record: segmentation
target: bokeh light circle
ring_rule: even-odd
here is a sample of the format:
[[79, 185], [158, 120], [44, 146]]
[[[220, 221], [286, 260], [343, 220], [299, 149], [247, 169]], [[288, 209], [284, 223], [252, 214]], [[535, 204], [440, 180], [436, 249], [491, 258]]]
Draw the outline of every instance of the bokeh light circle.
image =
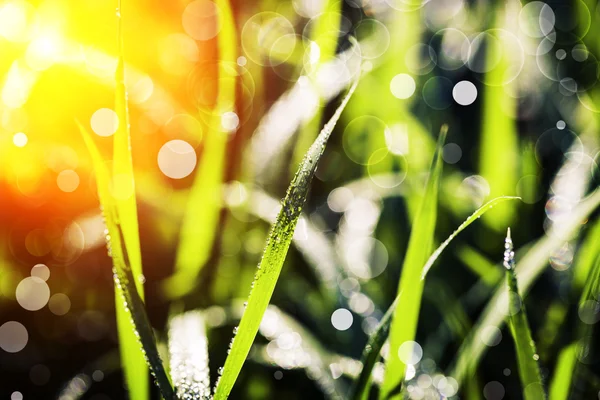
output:
[[26, 328], [20, 323], [16, 321], [8, 321], [0, 326], [0, 348], [9, 353], [16, 353], [22, 350], [27, 345], [28, 339], [28, 333]]
[[221, 28], [220, 8], [212, 1], [208, 0], [194, 0], [187, 5], [182, 15], [182, 24], [185, 31], [191, 38], [201, 41], [205, 41], [216, 37]]
[[[506, 30], [502, 29], [490, 29], [477, 35], [471, 43], [471, 54], [468, 63], [468, 67], [473, 71], [483, 75], [478, 78], [486, 84], [492, 86], [502, 86], [512, 81], [519, 75], [523, 68], [525, 61], [525, 51], [518, 37]], [[497, 68], [501, 73], [497, 74]]]
[[50, 275], [50, 270], [46, 265], [42, 264], [38, 264], [31, 268], [31, 276], [39, 278], [43, 280], [43, 281], [47, 281], [49, 279]]
[[[294, 35], [294, 29], [292, 24], [282, 15], [274, 12], [261, 12], [249, 18], [243, 26], [241, 34], [241, 43], [245, 56], [257, 64], [263, 66], [273, 66], [278, 65], [286, 61], [292, 54], [293, 48], [284, 49], [282, 43], [273, 51], [276, 42], [282, 37], [288, 35]], [[279, 57], [275, 59], [270, 58], [273, 55]]]
[[456, 70], [462, 67], [468, 62], [471, 50], [471, 44], [467, 36], [460, 30], [453, 28], [447, 28], [437, 31], [429, 42], [431, 47], [439, 47], [439, 50], [437, 60], [437, 65], [442, 69], [450, 71]]
[[352, 313], [348, 310], [344, 308], [341, 308], [334, 311], [331, 316], [331, 322], [334, 328], [340, 331], [344, 331], [349, 329], [352, 325], [353, 321], [353, 317]]
[[117, 131], [119, 124], [119, 119], [115, 111], [107, 108], [102, 108], [93, 113], [91, 120], [91, 125], [92, 129], [96, 134], [100, 136], [107, 137], [113, 135]]
[[374, 19], [365, 19], [357, 24], [354, 32], [358, 40], [362, 56], [365, 59], [376, 59], [386, 52], [390, 44], [390, 34], [386, 26], [382, 23]]
[[386, 124], [380, 119], [376, 117], [367, 115], [356, 118], [346, 125], [343, 135], [342, 143], [346, 155], [354, 162], [361, 165], [368, 165], [372, 153], [381, 148], [386, 148], [386, 140], [385, 135], [388, 128]]
[[410, 365], [414, 365], [418, 363], [421, 359], [423, 355], [423, 350], [421, 346], [417, 342], [413, 341], [406, 341], [400, 345], [398, 351], [398, 355], [401, 361], [405, 364]]
[[428, 80], [423, 86], [422, 91], [422, 95], [425, 102], [428, 106], [435, 110], [443, 110], [448, 108], [452, 103], [452, 97], [453, 85], [451, 81], [447, 78], [439, 76], [434, 76]]
[[52, 313], [58, 316], [61, 316], [67, 314], [71, 307], [71, 302], [68, 296], [62, 293], [56, 293], [50, 297], [48, 305], [49, 308]]
[[181, 179], [186, 177], [192, 173], [197, 163], [197, 157], [194, 149], [187, 141], [176, 139], [178, 140], [171, 140], [161, 147], [158, 154], [158, 165], [162, 173], [173, 179]]
[[464, 80], [457, 83], [454, 87], [452, 91], [452, 95], [455, 101], [459, 104], [465, 106], [469, 105], [475, 102], [477, 95], [477, 88], [472, 82]]
[[409, 48], [405, 56], [405, 62], [406, 66], [411, 73], [418, 75], [425, 75], [432, 71], [437, 62], [437, 56], [435, 50], [431, 46], [422, 43], [418, 43]]
[[527, 35], [534, 38], [541, 38], [547, 36], [554, 28], [556, 18], [553, 9], [547, 4], [540, 1], [534, 1], [524, 5], [519, 14], [518, 20], [520, 29]]
[[48, 302], [50, 295], [50, 291], [48, 286], [44, 280], [34, 276], [25, 278], [19, 283], [16, 289], [16, 299], [20, 306], [29, 311], [36, 311], [42, 309]]
[[68, 193], [75, 191], [78, 187], [80, 183], [80, 179], [78, 174], [72, 170], [63, 170], [58, 174], [57, 179], [57, 185], [61, 191]]
[[406, 74], [398, 74], [391, 79], [390, 85], [390, 89], [394, 97], [401, 99], [407, 99], [411, 97], [415, 91], [416, 87], [416, 84], [414, 80], [410, 75]]

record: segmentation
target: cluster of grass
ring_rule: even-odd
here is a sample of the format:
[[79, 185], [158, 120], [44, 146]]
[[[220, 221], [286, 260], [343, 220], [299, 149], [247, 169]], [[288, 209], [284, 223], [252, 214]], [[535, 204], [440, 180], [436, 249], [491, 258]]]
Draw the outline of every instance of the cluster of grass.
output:
[[[115, 108], [121, 122], [113, 140], [113, 169], [109, 172], [91, 136], [81, 124], [80, 129], [93, 161], [100, 202], [106, 223], [109, 251], [113, 262], [118, 326], [122, 363], [130, 399], [141, 400], [149, 398], [148, 368], [164, 399], [226, 399], [230, 395], [248, 357], [270, 302], [300, 221], [307, 221], [303, 211], [316, 170], [327, 143], [346, 107], [360, 107], [363, 103], [351, 103], [353, 93], [369, 89], [369, 76], [353, 79], [332, 116], [315, 137], [323, 108], [303, 125], [291, 164], [298, 165], [268, 236], [239, 323], [234, 329], [225, 362], [212, 386], [209, 368], [209, 345], [204, 310], [194, 310], [185, 300], [193, 295], [217, 239], [222, 202], [211, 195], [223, 188], [228, 134], [221, 129], [220, 115], [234, 107], [236, 100], [236, 81], [219, 79], [218, 96], [203, 152], [185, 208], [175, 263], [175, 273], [164, 285], [164, 291], [171, 300], [168, 338], [153, 331], [144, 304], [143, 277], [134, 178], [131, 155], [126, 88], [124, 84], [124, 53], [120, 45], [116, 82]], [[479, 386], [478, 366], [487, 347], [480, 339], [491, 329], [499, 329], [507, 322], [514, 341], [514, 352], [523, 398], [530, 400], [550, 398], [560, 400], [574, 395], [573, 383], [592, 379], [581, 352], [591, 352], [594, 339], [593, 329], [600, 291], [600, 223], [592, 217], [600, 202], [600, 192], [594, 191], [570, 210], [569, 218], [515, 254], [509, 229], [505, 244], [504, 262], [506, 281], [501, 280], [501, 259], [489, 261], [468, 246], [463, 253], [466, 263], [481, 279], [478, 285], [492, 296], [471, 329], [464, 332], [461, 345], [445, 373], [456, 380], [465, 398], [479, 399], [487, 392]], [[448, 125], [442, 125], [431, 160], [411, 159], [411, 165], [429, 164], [425, 182], [418, 173], [408, 173], [407, 182], [417, 188], [405, 195], [411, 227], [393, 301], [365, 342], [359, 369], [351, 378], [351, 384], [341, 388], [333, 384], [323, 384], [325, 394], [330, 398], [385, 399], [410, 397], [409, 370], [415, 367], [397, 355], [402, 352], [413, 352], [418, 336], [425, 286], [436, 262], [459, 234], [481, 218], [491, 231], [506, 230], [508, 223], [518, 224], [514, 217], [519, 197], [502, 195], [512, 193], [517, 181], [517, 132], [513, 119], [497, 111], [506, 93], [501, 89], [485, 90], [480, 170], [490, 185], [493, 198], [475, 211], [436, 249], [436, 237], [443, 200], [443, 153], [448, 131]], [[543, 359], [537, 351], [525, 305], [527, 293], [548, 263], [548, 259], [578, 234], [582, 249], [575, 258], [576, 284], [572, 290], [580, 297], [577, 336], [562, 346], [550, 340], [549, 347], [560, 346], [559, 358]], [[339, 16], [340, 2], [326, 0], [314, 32], [316, 42], [322, 44], [322, 63], [336, 56], [329, 28]], [[221, 22], [218, 44], [221, 60], [236, 62], [236, 35], [231, 8], [227, 0], [218, 0]], [[327, 253], [312, 249], [310, 245], [298, 248], [313, 264], [328, 263]], [[323, 280], [323, 303], [333, 307], [341, 296]], [[409, 119], [406, 106], [397, 108], [410, 129], [417, 124]], [[551, 381], [540, 370], [539, 363], [548, 366], [554, 361]], [[502, 77], [508, 67], [503, 60], [493, 73]], [[384, 368], [383, 378], [377, 376], [375, 368], [381, 360]], [[331, 358], [319, 344], [316, 357]], [[161, 358], [161, 339], [167, 342], [167, 350]], [[410, 48], [411, 43], [399, 43], [400, 52]], [[367, 147], [377, 148], [376, 139], [369, 138]], [[220, 76], [227, 75], [227, 63], [222, 63]], [[409, 12], [404, 16], [409, 22], [415, 17]], [[558, 325], [566, 320], [565, 311]], [[489, 57], [497, 50], [492, 45]]]

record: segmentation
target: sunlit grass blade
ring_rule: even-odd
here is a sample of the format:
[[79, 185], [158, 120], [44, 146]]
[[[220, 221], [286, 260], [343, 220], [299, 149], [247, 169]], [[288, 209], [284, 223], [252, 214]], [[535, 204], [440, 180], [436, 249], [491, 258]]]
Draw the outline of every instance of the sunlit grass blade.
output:
[[270, 300], [290, 245], [296, 225], [307, 195], [318, 161], [322, 154], [328, 139], [343, 110], [357, 85], [356, 81], [332, 117], [323, 129], [307, 153], [289, 187], [276, 221], [269, 235], [262, 258], [259, 264], [249, 297], [247, 306], [232, 344], [231, 349], [223, 368], [223, 372], [216, 386], [215, 399], [225, 399], [229, 394], [237, 378], [258, 330], [261, 320]]
[[172, 318], [169, 323], [169, 343], [168, 343], [171, 374], [177, 395], [179, 399], [200, 400], [210, 398], [210, 379], [209, 375], [207, 339], [204, 317], [200, 311], [189, 311]]
[[[122, 312], [117, 318], [121, 351], [126, 371], [126, 376], [131, 398], [144, 395], [148, 397], [147, 376], [147, 365], [149, 365], [156, 379], [164, 398], [171, 399], [173, 394], [168, 377], [164, 369], [157, 350], [152, 329], [145, 311], [144, 304], [135, 285], [135, 279], [132, 272], [122, 229], [119, 222], [115, 199], [109, 189], [110, 181], [110, 175], [95, 144], [86, 129], [79, 124], [80, 130], [91, 155], [96, 177], [98, 193], [108, 231], [107, 240], [110, 255], [112, 259], [115, 288], [117, 313]], [[139, 365], [138, 357], [141, 357], [142, 366]]]
[[[392, 305], [386, 312], [377, 329], [370, 337], [367, 345], [364, 350], [362, 359], [364, 364], [363, 370], [360, 375], [359, 379], [355, 384], [353, 391], [352, 398], [357, 399], [365, 398], [368, 394], [368, 379], [370, 375], [370, 370], [379, 356], [379, 352], [384, 343], [387, 338], [387, 334], [391, 320], [392, 311], [396, 306], [402, 294], [402, 291]], [[427, 261], [427, 263], [433, 264], [450, 243], [463, 230], [491, 208], [490, 205], [496, 204], [499, 201], [513, 200], [519, 198], [508, 197], [504, 197], [491, 200], [473, 213], [469, 218], [463, 222], [451, 236], [434, 251]]]
[[502, 279], [502, 271], [493, 263], [489, 259], [473, 248], [468, 246], [463, 245], [463, 246], [458, 247], [456, 253], [459, 258], [472, 272], [478, 276], [485, 285], [493, 287]]
[[222, 203], [220, 195], [224, 174], [226, 158], [225, 154], [230, 133], [222, 125], [221, 119], [223, 114], [234, 111], [236, 94], [235, 64], [237, 59], [236, 48], [237, 43], [235, 25], [229, 0], [216, 0], [215, 3], [219, 10], [218, 16], [220, 29], [217, 39], [219, 48], [218, 89], [216, 104], [209, 112], [208, 130], [204, 137], [204, 148], [190, 192], [180, 233], [175, 265], [175, 274], [167, 283], [166, 290], [170, 297], [179, 297], [189, 292], [194, 286], [197, 277], [209, 258], [214, 241]]
[[[572, 385], [578, 381], [583, 371], [581, 362], [578, 358], [578, 354], [584, 357], [589, 351], [594, 326], [595, 318], [590, 316], [596, 314], [597, 303], [600, 293], [600, 256], [598, 256], [600, 249], [600, 220], [597, 220], [590, 230], [587, 238], [578, 252], [575, 275], [582, 275], [582, 271], [586, 272], [585, 279], [585, 285], [582, 290], [578, 306], [579, 321], [578, 321], [576, 341], [565, 347], [560, 353], [550, 388], [551, 399], [564, 400], [568, 398]], [[574, 279], [575, 289], [579, 289], [578, 285], [578, 280]]]
[[[323, 65], [334, 57], [338, 42], [339, 32], [339, 27], [341, 20], [341, 9], [342, 1], [338, 0], [323, 0], [321, 11], [313, 20], [315, 24], [310, 38], [311, 42], [310, 46], [315, 46], [319, 53], [319, 58], [317, 63], [313, 64], [308, 72], [308, 78], [311, 84], [319, 91], [317, 79], [317, 73], [322, 69]], [[301, 162], [302, 158], [311, 144], [318, 132], [322, 117], [324, 104], [322, 96], [319, 96], [319, 103], [315, 115], [301, 127], [295, 146], [291, 166], [293, 171], [297, 165]]]
[[478, 209], [465, 220], [436, 250], [430, 257], [423, 268], [421, 279], [424, 279], [429, 270], [439, 255], [449, 244], [454, 238], [474, 221], [479, 218], [489, 210], [493, 208], [496, 205], [507, 200], [520, 200], [520, 197], [502, 196], [491, 200]]
[[[550, 235], [545, 236], [537, 241], [518, 262], [515, 271], [519, 282], [522, 298], [526, 295], [528, 290], [547, 265], [550, 255], [559, 248], [581, 228], [581, 224], [585, 223], [590, 214], [600, 205], [600, 191], [596, 191], [574, 208], [570, 217], [562, 222], [559, 230], [554, 228]], [[503, 288], [499, 288], [489, 302], [475, 326], [461, 346], [451, 369], [451, 374], [460, 384], [472, 368], [476, 368], [487, 346], [479, 339], [483, 330], [489, 327], [501, 327], [506, 315], [503, 311], [507, 300]]]
[[577, 360], [578, 343], [572, 343], [562, 349], [557, 359], [556, 366], [553, 378], [550, 384], [549, 393], [549, 398], [553, 400], [567, 400], [572, 382], [574, 370]]
[[399, 393], [402, 382], [404, 378], [406, 366], [397, 355], [401, 345], [408, 341], [413, 341], [416, 333], [424, 282], [421, 278], [422, 271], [433, 245], [437, 213], [439, 183], [443, 165], [441, 154], [448, 128], [445, 124], [441, 129], [436, 150], [431, 164], [429, 177], [419, 210], [414, 218], [408, 246], [403, 265], [399, 284], [398, 293], [401, 297], [392, 318], [390, 330], [390, 356], [386, 364], [386, 370], [380, 396], [382, 400], [394, 393]]
[[538, 400], [547, 398], [542, 384], [541, 377], [537, 360], [539, 359], [531, 333], [524, 304], [519, 293], [517, 278], [514, 269], [515, 266], [513, 244], [509, 227], [505, 243], [504, 261], [503, 264], [506, 270], [506, 279], [508, 291], [508, 309], [510, 325], [510, 329], [515, 345], [515, 349], [517, 357], [519, 374], [525, 400]]
[[[483, 95], [483, 110], [481, 132], [481, 139], [479, 163], [480, 173], [488, 182], [491, 196], [507, 195], [514, 194], [517, 182], [518, 160], [518, 141], [516, 120], [511, 114], [517, 111], [517, 103], [515, 98], [509, 95], [507, 88], [513, 84], [504, 82], [513, 67], [511, 56], [514, 52], [510, 48], [511, 43], [502, 36], [495, 37], [491, 35], [486, 47], [486, 62], [493, 66], [485, 75], [486, 84]], [[500, 231], [510, 223], [515, 214], [511, 207], [503, 206], [495, 209], [483, 219], [485, 223], [496, 230]], [[505, 28], [505, 20], [508, 15], [514, 15], [515, 9], [509, 2], [504, 5], [505, 10], [500, 9], [496, 11], [495, 22], [495, 28]]]
[[[123, 234], [124, 246], [128, 254], [135, 289], [143, 301], [144, 293], [142, 283], [143, 275], [138, 227], [136, 197], [131, 153], [128, 106], [125, 81], [121, 10], [121, 1], [119, 0], [117, 12], [118, 32], [118, 61], [115, 76], [115, 108], [119, 123], [113, 139], [113, 171], [110, 183], [111, 196], [114, 200], [115, 208], [114, 216]], [[135, 345], [137, 339], [134, 332], [130, 327], [130, 319], [120, 298], [121, 296], [116, 289], [116, 311], [121, 351], [127, 384], [130, 395], [133, 400], [142, 400], [148, 398], [148, 372], [144, 356], [139, 350], [139, 346]]]

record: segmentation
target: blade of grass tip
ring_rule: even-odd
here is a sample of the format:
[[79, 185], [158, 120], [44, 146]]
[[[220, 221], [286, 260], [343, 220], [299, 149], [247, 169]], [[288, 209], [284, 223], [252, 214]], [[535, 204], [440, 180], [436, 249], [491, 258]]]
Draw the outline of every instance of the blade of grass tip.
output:
[[421, 276], [423, 280], [435, 261], [441, 253], [449, 244], [454, 238], [474, 221], [498, 204], [508, 200], [520, 200], [520, 197], [508, 196], [501, 196], [491, 200], [478, 209], [465, 220], [438, 248], [430, 257], [424, 267]]
[[[362, 359], [364, 364], [363, 369], [358, 380], [355, 384], [351, 398], [356, 399], [366, 398], [368, 395], [369, 384], [368, 380], [371, 373], [371, 369], [378, 357], [382, 346], [387, 338], [392, 313], [396, 306], [402, 293], [400, 293], [392, 305], [386, 312], [377, 329], [370, 337], [367, 345], [364, 350]], [[441, 246], [436, 249], [430, 257], [427, 262], [433, 264], [443, 251], [458, 234], [472, 223], [478, 219], [477, 217], [483, 214], [490, 209], [489, 205], [494, 204], [498, 201], [514, 200], [518, 198], [504, 197], [490, 201], [477, 210], [466, 220], [459, 227]]]
[[[78, 123], [79, 128], [92, 158], [96, 177], [98, 193], [107, 229], [107, 243], [113, 264], [113, 275], [115, 282], [116, 304], [117, 310], [122, 309], [122, 318], [117, 319], [121, 349], [130, 397], [144, 395], [148, 396], [148, 387], [142, 386], [142, 382], [147, 382], [146, 366], [149, 365], [164, 398], [168, 400], [173, 399], [173, 391], [159, 356], [152, 329], [145, 311], [144, 304], [135, 286], [128, 255], [124, 242], [124, 235], [118, 221], [115, 201], [109, 189], [110, 181], [110, 175], [95, 144], [86, 129]], [[141, 366], [137, 363], [138, 354], [143, 362]], [[135, 356], [135, 358], [126, 358], [125, 354]], [[147, 396], [141, 399], [146, 400]]]
[[[127, 250], [130, 260], [132, 272], [137, 292], [143, 301], [144, 296], [142, 266], [138, 226], [136, 198], [131, 153], [127, 93], [124, 80], [124, 60], [122, 26], [122, 2], [118, 0], [117, 17], [118, 62], [115, 74], [115, 109], [119, 123], [113, 139], [113, 173], [111, 181], [112, 196], [115, 204], [115, 216], [123, 231], [124, 241], [123, 245]], [[116, 290], [115, 299], [119, 338], [126, 379], [131, 399], [136, 400], [143, 400], [149, 397], [148, 371], [144, 357], [135, 344], [137, 339], [133, 330], [129, 327], [130, 323], [125, 307], [119, 299], [120, 295]]]
[[[594, 193], [577, 205], [569, 218], [563, 221], [559, 229], [553, 229], [549, 234], [536, 241], [518, 263], [515, 271], [518, 276], [522, 297], [548, 264], [549, 257], [577, 232], [590, 215], [600, 204], [600, 190], [596, 190]], [[499, 288], [487, 305], [470, 334], [460, 347], [450, 373], [460, 384], [471, 369], [476, 367], [487, 347], [479, 338], [484, 330], [491, 326], [496, 327], [501, 327], [505, 317], [502, 306], [506, 299], [503, 295], [503, 288]]]
[[276, 221], [269, 235], [262, 258], [257, 268], [256, 274], [248, 300], [247, 306], [231, 345], [230, 351], [217, 383], [215, 393], [215, 400], [222, 400], [227, 398], [238, 376], [259, 328], [260, 323], [271, 297], [292, 239], [295, 228], [303, 206], [320, 157], [324, 150], [327, 141], [344, 108], [355, 89], [358, 82], [357, 80], [352, 86], [340, 105], [308, 151], [289, 187]]
[[394, 393], [399, 393], [402, 382], [404, 378], [406, 365], [398, 356], [398, 352], [401, 345], [406, 342], [413, 342], [415, 337], [424, 282], [421, 278], [422, 270], [433, 245], [434, 236], [437, 214], [439, 183], [442, 170], [442, 164], [441, 154], [448, 128], [445, 124], [441, 129], [436, 149], [431, 164], [429, 177], [424, 195], [413, 223], [399, 283], [398, 293], [402, 295], [392, 317], [390, 332], [390, 356], [387, 361], [384, 379], [380, 394], [380, 399], [386, 399]]
[[179, 297], [186, 294], [192, 289], [201, 270], [209, 258], [213, 245], [221, 207], [221, 186], [224, 176], [227, 143], [230, 133], [222, 126], [221, 117], [225, 113], [234, 111], [236, 94], [236, 79], [232, 77], [231, 66], [237, 62], [235, 25], [229, 0], [216, 0], [215, 3], [220, 11], [215, 18], [221, 18], [218, 38], [219, 62], [218, 72], [219, 78], [217, 101], [209, 121], [209, 128], [204, 141], [204, 148], [190, 192], [180, 233], [175, 265], [175, 275], [166, 282], [165, 290], [170, 297]]
[[513, 244], [510, 232], [510, 228], [508, 228], [507, 235], [505, 242], [505, 248], [503, 265], [506, 269], [506, 279], [508, 291], [508, 298], [510, 329], [515, 345], [515, 350], [517, 354], [518, 368], [525, 400], [536, 400], [545, 399], [546, 395], [542, 384], [541, 377], [537, 360], [539, 359], [531, 333], [524, 304], [519, 293], [517, 278], [515, 272], [515, 256], [513, 248]]
[[198, 400], [210, 398], [210, 383], [208, 359], [208, 345], [204, 318], [201, 311], [190, 311], [172, 318], [169, 323], [169, 339], [168, 343], [171, 373], [177, 395], [179, 399]]

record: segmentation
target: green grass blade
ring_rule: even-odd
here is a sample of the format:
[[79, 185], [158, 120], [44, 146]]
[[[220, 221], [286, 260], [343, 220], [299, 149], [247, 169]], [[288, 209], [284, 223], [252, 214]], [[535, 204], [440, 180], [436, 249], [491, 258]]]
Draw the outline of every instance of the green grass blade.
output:
[[170, 297], [180, 297], [193, 289], [196, 279], [210, 256], [217, 229], [222, 202], [219, 195], [224, 177], [227, 144], [230, 134], [221, 126], [221, 115], [234, 110], [236, 94], [236, 81], [232, 73], [237, 58], [235, 25], [229, 0], [216, 0], [215, 3], [220, 11], [217, 15], [221, 20], [218, 38], [219, 58], [219, 82], [217, 102], [209, 118], [209, 126], [204, 141], [204, 148], [189, 196], [185, 214], [182, 222], [175, 264], [175, 274], [167, 283], [166, 290]]
[[[313, 85], [318, 89], [317, 74], [324, 64], [332, 59], [335, 55], [338, 40], [342, 1], [338, 0], [323, 0], [321, 13], [314, 18], [314, 30], [311, 39], [319, 49], [320, 57], [316, 65], [312, 67], [309, 72], [308, 77]], [[318, 106], [315, 115], [303, 125], [299, 133], [298, 138], [294, 148], [292, 168], [299, 164], [318, 132], [322, 117], [324, 104], [322, 97], [320, 97]]]
[[493, 288], [502, 278], [502, 271], [484, 255], [470, 246], [463, 245], [463, 246], [458, 247], [456, 253], [459, 259], [486, 285]]
[[[481, 141], [479, 162], [480, 173], [487, 181], [490, 187], [490, 195], [494, 197], [515, 193], [517, 182], [518, 156], [518, 138], [516, 120], [509, 114], [517, 110], [516, 99], [509, 95], [506, 88], [511, 86], [511, 83], [504, 83], [512, 65], [508, 55], [512, 54], [513, 50], [509, 48], [510, 43], [502, 37], [491, 39], [487, 44], [486, 53], [486, 62], [494, 66], [487, 72], [485, 77], [486, 83], [483, 95], [483, 111], [481, 133]], [[503, 206], [495, 209], [483, 219], [486, 224], [498, 231], [502, 230], [508, 225], [515, 214], [513, 209]], [[496, 28], [503, 28], [503, 20], [512, 10], [511, 4], [506, 3], [506, 11], [498, 10], [496, 18]]]
[[178, 398], [193, 400], [202, 400], [210, 397], [210, 379], [209, 375], [207, 339], [204, 317], [200, 311], [190, 311], [172, 318], [169, 323], [169, 343], [168, 343], [171, 374]]
[[524, 304], [519, 293], [517, 278], [514, 270], [515, 264], [513, 246], [509, 227], [505, 241], [504, 266], [506, 269], [506, 279], [508, 291], [508, 306], [510, 326], [510, 330], [514, 340], [518, 363], [518, 367], [525, 400], [538, 400], [546, 398], [537, 361], [539, 359], [531, 333]]
[[[115, 77], [115, 109], [119, 123], [113, 139], [113, 174], [111, 178], [111, 189], [114, 200], [117, 223], [123, 231], [124, 246], [128, 255], [135, 289], [143, 301], [144, 295], [141, 277], [143, 277], [137, 215], [137, 209], [131, 152], [127, 93], [124, 81], [124, 63], [121, 10], [121, 1], [119, 0], [117, 12], [118, 32], [118, 62]], [[115, 301], [121, 351], [127, 383], [131, 399], [136, 400], [142, 400], [148, 398], [149, 394], [148, 381], [148, 371], [143, 353], [139, 352], [139, 347], [134, 344], [137, 340], [133, 331], [130, 327], [130, 318], [124, 306], [119, 298], [122, 295], [115, 291]]]
[[424, 279], [433, 264], [440, 254], [449, 244], [454, 238], [474, 221], [479, 218], [489, 210], [499, 203], [509, 200], [520, 200], [520, 197], [502, 196], [491, 200], [478, 209], [465, 220], [438, 248], [430, 257], [423, 268], [421, 279]]
[[372, 371], [379, 357], [382, 348], [388, 336], [392, 316], [400, 299], [399, 295], [388, 309], [384, 315], [375, 331], [370, 336], [367, 344], [362, 353], [361, 359], [363, 366], [359, 376], [355, 381], [351, 392], [350, 399], [357, 400], [368, 400], [371, 382]]
[[561, 350], [557, 360], [553, 378], [550, 385], [549, 394], [549, 398], [556, 400], [567, 400], [573, 377], [573, 374], [577, 360], [578, 343], [572, 343]]
[[[521, 290], [521, 296], [525, 295], [533, 283], [548, 264], [548, 260], [551, 254], [558, 249], [579, 230], [588, 217], [600, 204], [600, 191], [596, 191], [580, 203], [572, 212], [571, 217], [565, 220], [560, 226], [560, 230], [554, 229], [552, 233], [538, 240], [521, 259], [515, 270]], [[506, 299], [503, 295], [503, 288], [499, 288], [489, 302], [475, 326], [459, 350], [450, 374], [456, 379], [459, 384], [463, 381], [471, 369], [476, 367], [487, 347], [479, 338], [483, 330], [491, 326], [500, 328], [505, 318], [505, 313], [499, 311]]]
[[307, 153], [288, 189], [276, 221], [269, 235], [262, 258], [259, 264], [245, 311], [232, 344], [231, 350], [227, 358], [220, 378], [216, 386], [215, 399], [226, 399], [231, 391], [257, 333], [263, 315], [267, 307], [288, 251], [299, 216], [307, 195], [311, 181], [317, 166], [318, 161], [324, 150], [327, 141], [333, 129], [356, 86], [355, 82], [337, 110], [321, 132]]
[[[396, 299], [392, 305], [386, 312], [375, 332], [370, 337], [368, 343], [364, 350], [362, 359], [364, 366], [359, 378], [355, 384], [352, 394], [352, 399], [362, 399], [368, 397], [369, 385], [369, 378], [372, 368], [387, 337], [392, 313], [400, 299], [400, 294]], [[491, 208], [490, 205], [496, 204], [497, 201], [515, 200], [519, 198], [508, 197], [504, 197], [491, 200], [476, 211], [460, 225], [454, 233], [432, 253], [427, 262], [433, 264], [443, 251], [458, 234]]]
[[[577, 341], [570, 344], [561, 351], [550, 387], [551, 399], [567, 400], [573, 382], [577, 382], [582, 372], [582, 366], [577, 358], [577, 354], [585, 354], [585, 349], [589, 347], [593, 326], [580, 319], [577, 328]], [[575, 267], [575, 274], [581, 275], [582, 271], [586, 271], [585, 280], [585, 285], [582, 290], [578, 306], [580, 315], [585, 315], [589, 310], [590, 304], [596, 304], [600, 290], [600, 259], [598, 255], [600, 250], [600, 220], [597, 220], [591, 228], [588, 236], [578, 252], [578, 258]], [[575, 278], [575, 290], [579, 289], [577, 280]]]
[[[147, 365], [149, 365], [156, 379], [164, 398], [168, 400], [173, 399], [173, 392], [170, 383], [159, 356], [152, 329], [145, 311], [144, 304], [134, 283], [135, 281], [131, 268], [123, 232], [119, 223], [116, 202], [110, 190], [110, 175], [96, 146], [88, 132], [82, 125], [78, 124], [82, 135], [91, 155], [96, 177], [98, 193], [108, 231], [107, 242], [112, 260], [115, 285], [118, 330], [122, 357], [131, 398], [146, 400], [149, 396], [147, 382]], [[137, 362], [141, 356], [142, 366]], [[133, 397], [142, 395], [147, 397]]]
[[390, 331], [390, 356], [387, 362], [384, 380], [380, 395], [380, 399], [385, 399], [394, 392], [398, 392], [404, 378], [406, 366], [397, 355], [401, 345], [405, 342], [414, 340], [417, 326], [424, 283], [421, 278], [422, 271], [433, 244], [437, 213], [439, 183], [442, 170], [441, 152], [446, 138], [447, 126], [444, 125], [441, 130], [436, 150], [431, 165], [429, 177], [421, 204], [413, 223], [408, 246], [402, 269], [398, 292], [401, 296], [396, 310], [393, 314]]

